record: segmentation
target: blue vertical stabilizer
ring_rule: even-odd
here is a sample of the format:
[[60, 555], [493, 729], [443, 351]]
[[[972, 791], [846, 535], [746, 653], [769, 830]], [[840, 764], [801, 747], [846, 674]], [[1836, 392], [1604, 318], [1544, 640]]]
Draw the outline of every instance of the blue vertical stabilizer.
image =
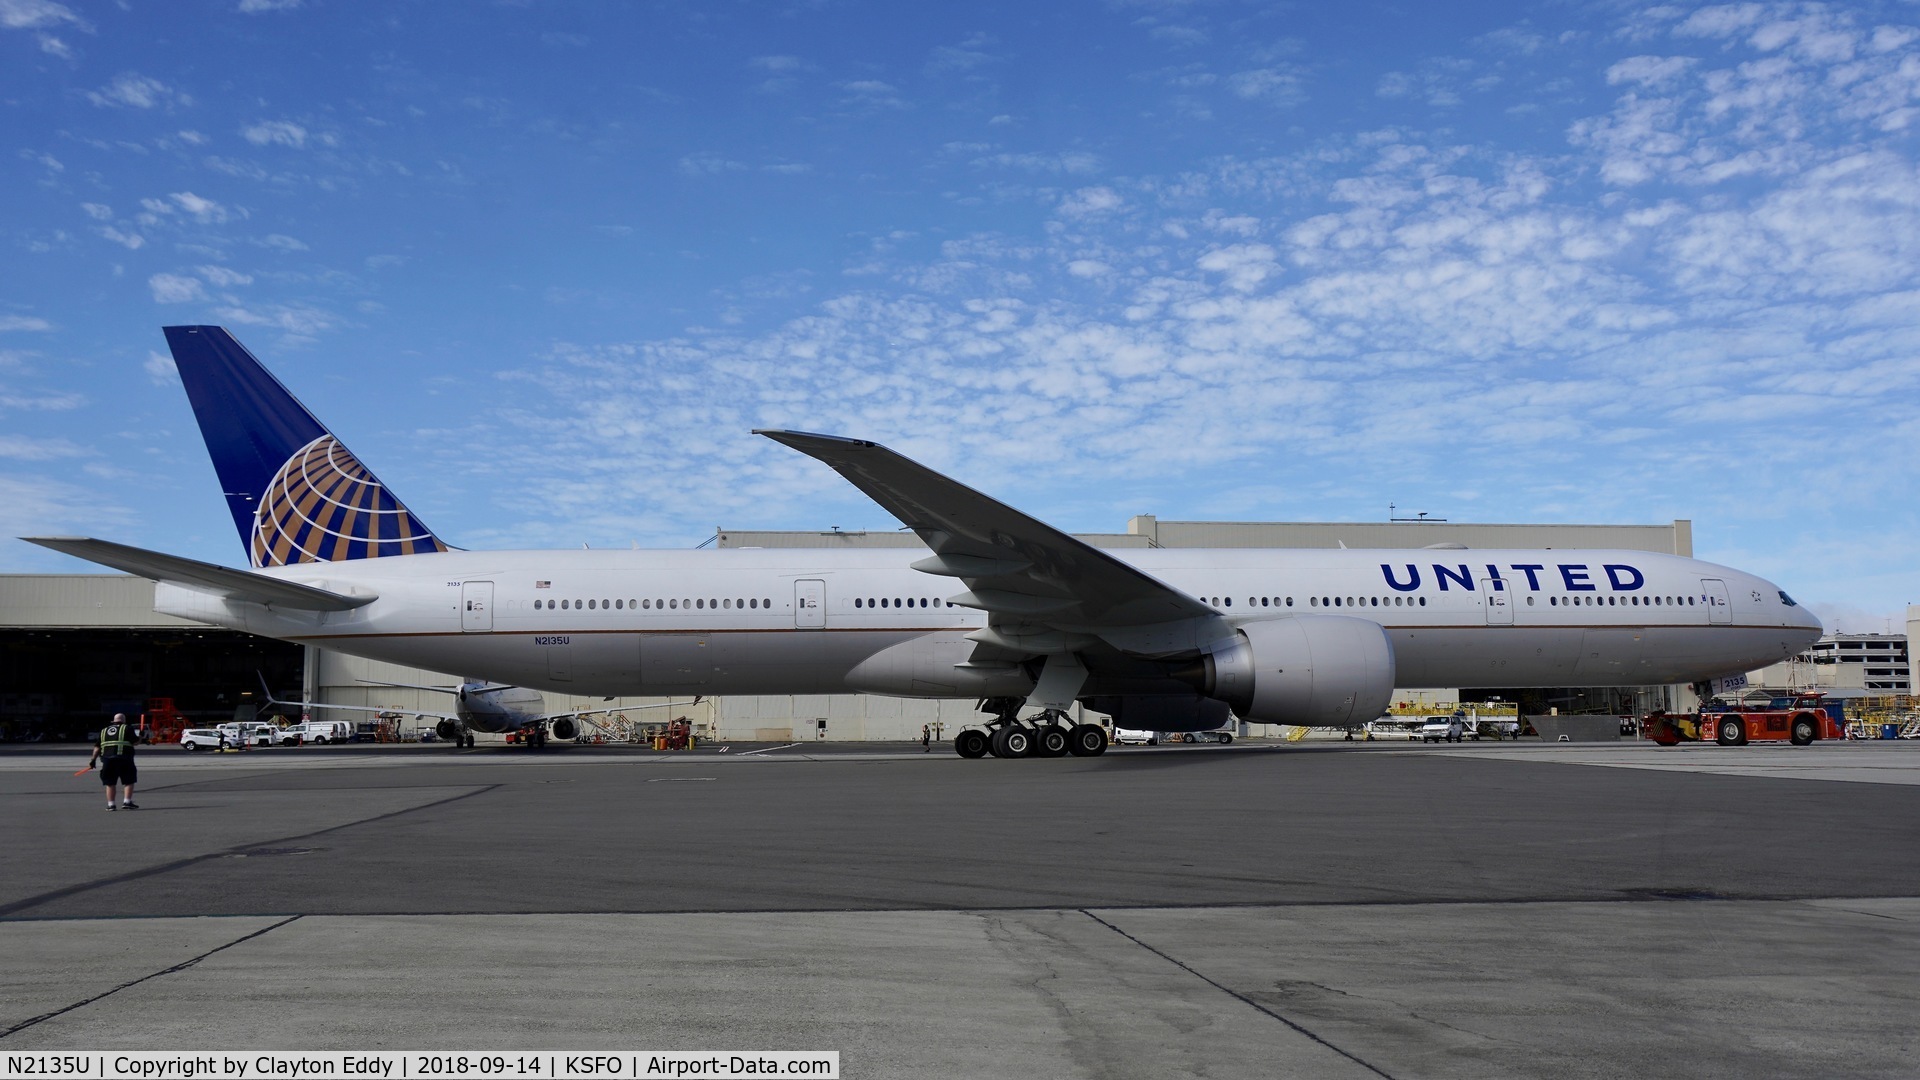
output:
[[163, 328], [251, 564], [256, 567], [444, 551], [448, 549], [249, 352], [226, 329], [212, 325]]

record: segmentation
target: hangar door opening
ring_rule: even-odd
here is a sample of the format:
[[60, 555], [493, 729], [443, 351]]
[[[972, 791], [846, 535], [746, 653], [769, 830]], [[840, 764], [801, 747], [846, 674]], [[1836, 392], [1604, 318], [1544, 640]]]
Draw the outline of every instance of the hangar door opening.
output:
[[825, 627], [824, 581], [816, 579], [802, 579], [795, 582], [795, 599], [794, 606], [796, 629], [819, 629]]

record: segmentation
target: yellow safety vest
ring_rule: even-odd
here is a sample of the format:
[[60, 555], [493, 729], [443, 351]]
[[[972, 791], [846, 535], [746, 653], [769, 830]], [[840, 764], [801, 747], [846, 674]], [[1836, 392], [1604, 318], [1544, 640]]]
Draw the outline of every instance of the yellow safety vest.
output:
[[128, 756], [133, 753], [133, 741], [131, 725], [121, 724], [110, 724], [100, 732], [100, 752], [104, 757]]

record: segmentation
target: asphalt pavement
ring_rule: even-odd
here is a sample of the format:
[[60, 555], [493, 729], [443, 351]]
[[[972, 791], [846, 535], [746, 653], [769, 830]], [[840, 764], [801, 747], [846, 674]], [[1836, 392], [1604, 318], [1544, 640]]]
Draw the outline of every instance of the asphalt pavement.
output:
[[611, 748], [307, 748], [203, 756], [159, 748], [142, 755], [141, 810], [106, 813], [81, 751], [1, 751], [0, 1048], [221, 1048], [839, 1049], [845, 1076], [1908, 1076], [1919, 1073], [1920, 901], [1920, 748], [1905, 743], [1731, 748], [1242, 744], [1226, 747], [1124, 748], [1097, 759], [967, 761], [906, 746], [727, 747], [670, 755]]

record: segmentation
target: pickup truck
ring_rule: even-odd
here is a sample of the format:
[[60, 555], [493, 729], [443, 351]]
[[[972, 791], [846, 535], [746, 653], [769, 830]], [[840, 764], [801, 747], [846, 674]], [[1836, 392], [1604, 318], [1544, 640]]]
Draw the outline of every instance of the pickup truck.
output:
[[254, 747], [263, 747], [275, 745], [279, 730], [273, 724], [257, 722], [233, 722], [216, 725], [215, 731], [226, 736], [228, 746], [233, 747], [249, 746]]

